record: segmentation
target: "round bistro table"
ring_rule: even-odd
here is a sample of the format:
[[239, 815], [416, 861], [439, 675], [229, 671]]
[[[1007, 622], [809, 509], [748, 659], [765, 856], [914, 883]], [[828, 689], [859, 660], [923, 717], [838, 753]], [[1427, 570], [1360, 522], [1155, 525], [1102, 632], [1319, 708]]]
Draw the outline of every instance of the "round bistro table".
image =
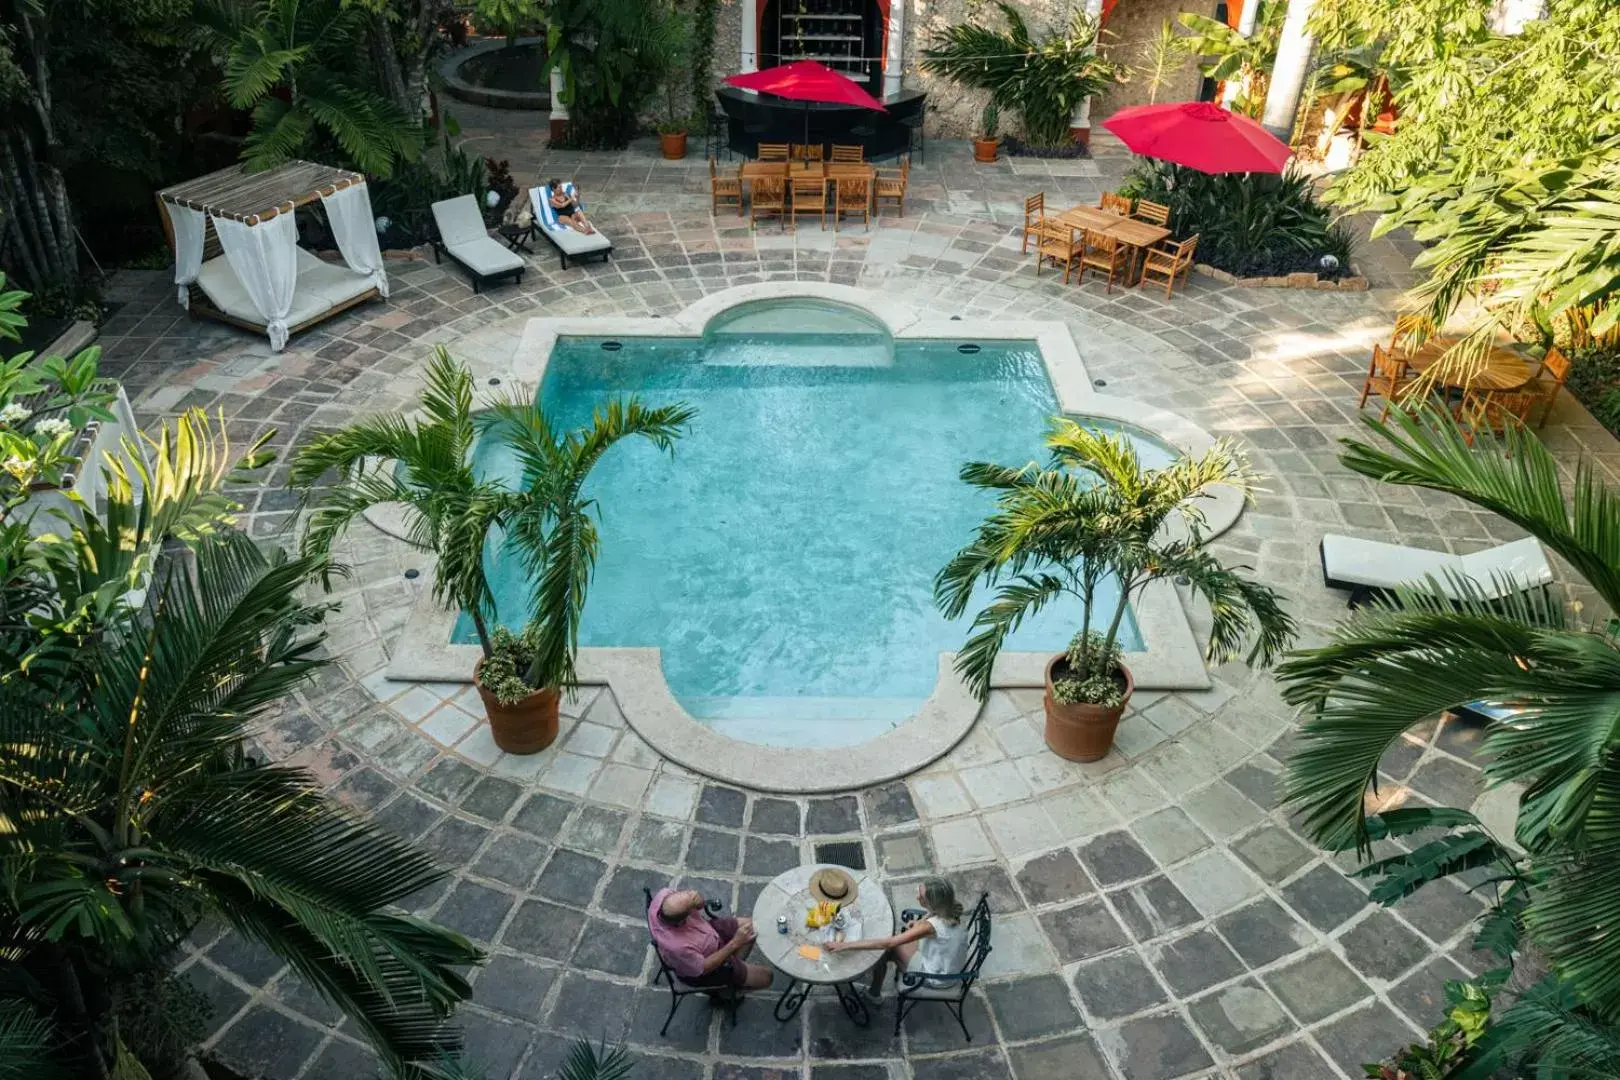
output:
[[[852, 950], [835, 953], [825, 950], [838, 928], [831, 925], [813, 930], [805, 925], [806, 914], [815, 903], [808, 889], [813, 873], [827, 867], [823, 864], [812, 864], [785, 871], [766, 885], [755, 904], [753, 914], [759, 951], [791, 980], [776, 1004], [775, 1017], [784, 1022], [794, 1017], [815, 985], [831, 985], [847, 1015], [860, 1026], [866, 1026], [871, 1016], [864, 1001], [853, 982], [871, 970], [883, 956], [880, 950]], [[842, 931], [846, 940], [886, 936], [894, 932], [893, 909], [881, 884], [869, 874], [840, 867], [856, 881], [858, 894], [854, 904], [841, 909], [846, 921]], [[812, 960], [800, 955], [799, 948], [808, 945], [821, 949], [819, 958]], [[778, 932], [777, 916], [787, 916], [787, 933]]]

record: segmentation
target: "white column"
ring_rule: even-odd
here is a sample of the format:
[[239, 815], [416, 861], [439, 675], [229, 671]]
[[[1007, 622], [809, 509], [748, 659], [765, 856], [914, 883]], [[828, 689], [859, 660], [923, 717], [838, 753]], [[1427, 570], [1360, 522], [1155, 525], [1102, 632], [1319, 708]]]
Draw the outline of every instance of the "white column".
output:
[[1307, 24], [1314, 0], [1289, 0], [1287, 11], [1271, 76], [1262, 117], [1262, 125], [1284, 142], [1290, 142], [1309, 68], [1313, 43]]
[[[1257, 17], [1263, 0], [1242, 0], [1236, 32], [1246, 38], [1253, 35], [1257, 21]], [[1238, 79], [1231, 79], [1224, 84], [1221, 103], [1230, 108], [1241, 90], [1242, 84]]]
[[740, 59], [740, 71], [744, 73], [758, 71], [758, 0], [744, 0], [741, 13]]
[[554, 122], [568, 120], [568, 110], [562, 99], [566, 86], [565, 81], [560, 69], [554, 67], [549, 71], [550, 105], [550, 119]]
[[1528, 22], [1546, 17], [1546, 0], [1496, 0], [1491, 13], [1490, 23], [1493, 30], [1502, 35], [1515, 35], [1521, 33]]
[[[1071, 130], [1084, 132], [1084, 139], [1089, 139], [1090, 124], [1091, 101], [1089, 97], [1080, 102], [1071, 115]], [[1085, 0], [1084, 7], [1085, 13], [1094, 21], [1100, 18], [1103, 4], [1103, 0]]]
[[886, 60], [884, 68], [884, 96], [888, 97], [898, 94], [903, 87], [904, 66], [903, 61], [905, 16], [907, 0], [890, 0], [890, 8], [887, 38]]

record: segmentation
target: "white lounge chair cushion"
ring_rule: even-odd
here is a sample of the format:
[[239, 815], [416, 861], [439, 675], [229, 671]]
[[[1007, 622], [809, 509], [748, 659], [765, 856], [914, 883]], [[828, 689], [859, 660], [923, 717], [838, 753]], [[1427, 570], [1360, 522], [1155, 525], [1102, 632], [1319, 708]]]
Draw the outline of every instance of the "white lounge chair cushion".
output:
[[[530, 196], [536, 219], [544, 235], [567, 255], [580, 255], [611, 248], [611, 241], [598, 230], [591, 233], [581, 233], [560, 222], [550, 205], [551, 189], [546, 185], [539, 185], [530, 189]], [[563, 184], [563, 189], [583, 210], [583, 202], [579, 198], [572, 182]]]
[[525, 265], [523, 258], [490, 237], [474, 196], [469, 194], [434, 203], [432, 209], [443, 247], [458, 261], [480, 276], [490, 276], [522, 269]]
[[[333, 308], [370, 290], [374, 286], [369, 276], [348, 269], [345, 265], [325, 262], [300, 247], [297, 251], [298, 277], [287, 322], [292, 327], [318, 317]], [[214, 307], [226, 314], [251, 323], [262, 323], [263, 319], [225, 257], [220, 255], [203, 263], [196, 282]]]
[[[1460, 575], [1472, 580], [1486, 598], [1498, 599], [1508, 591], [1524, 591], [1552, 583], [1552, 571], [1538, 542], [1532, 537], [1462, 556], [1425, 549], [1330, 534], [1321, 541], [1324, 576], [1333, 581], [1390, 590], [1402, 584], [1420, 584], [1432, 577], [1451, 595], [1449, 575]], [[1508, 590], [1500, 586], [1505, 580]]]

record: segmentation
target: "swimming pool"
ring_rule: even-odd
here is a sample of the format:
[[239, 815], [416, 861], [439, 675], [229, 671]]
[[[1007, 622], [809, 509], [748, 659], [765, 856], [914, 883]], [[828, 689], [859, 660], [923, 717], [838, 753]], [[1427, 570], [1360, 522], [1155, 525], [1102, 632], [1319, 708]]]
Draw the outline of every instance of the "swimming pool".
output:
[[[968, 538], [990, 502], [956, 477], [964, 460], [1018, 463], [1039, 457], [1046, 419], [1059, 410], [1041, 355], [1032, 342], [892, 340], [882, 325], [845, 307], [802, 301], [736, 308], [701, 338], [558, 338], [539, 389], [542, 407], [562, 426], [580, 425], [601, 402], [633, 392], [649, 405], [685, 400], [698, 414], [672, 458], [638, 441], [617, 445], [596, 468], [586, 491], [600, 502], [601, 555], [581, 626], [581, 646], [656, 646], [669, 687], [687, 713], [715, 730], [739, 739], [782, 746], [843, 746], [863, 742], [914, 715], [936, 686], [939, 653], [959, 648], [971, 618], [947, 622], [932, 605], [932, 576]], [[1078, 625], [1077, 605], [1057, 604], [1026, 624], [1010, 640], [1009, 649], [1052, 652], [1062, 648]], [[497, 548], [489, 554], [499, 622], [522, 623], [529, 589], [516, 560]], [[510, 452], [492, 442], [479, 449], [477, 466], [487, 474], [516, 475]], [[1146, 464], [1164, 464], [1174, 451], [1132, 430]], [[1133, 620], [1122, 632], [1128, 650], [1143, 647]], [[456, 624], [454, 641], [472, 641], [465, 617]]]

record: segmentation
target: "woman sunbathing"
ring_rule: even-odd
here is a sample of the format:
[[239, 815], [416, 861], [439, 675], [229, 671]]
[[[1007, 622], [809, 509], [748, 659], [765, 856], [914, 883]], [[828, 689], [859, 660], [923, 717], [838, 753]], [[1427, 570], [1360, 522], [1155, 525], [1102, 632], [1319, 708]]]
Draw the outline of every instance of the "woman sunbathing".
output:
[[549, 203], [559, 223], [564, 224], [584, 234], [594, 233], [594, 229], [584, 216], [583, 211], [576, 199], [565, 192], [563, 182], [555, 178], [548, 181], [547, 185], [550, 191]]

